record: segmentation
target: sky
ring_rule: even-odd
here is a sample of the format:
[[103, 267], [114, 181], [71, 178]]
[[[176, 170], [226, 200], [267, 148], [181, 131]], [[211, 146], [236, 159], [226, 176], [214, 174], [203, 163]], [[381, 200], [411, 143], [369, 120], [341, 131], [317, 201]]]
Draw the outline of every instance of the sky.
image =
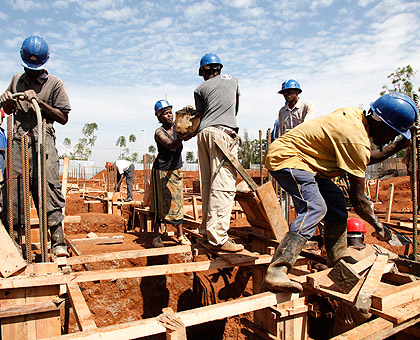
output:
[[[383, 84], [389, 84], [387, 76], [399, 67], [411, 65], [416, 72], [420, 69], [420, 0], [408, 0], [292, 0], [205, 0], [201, 1], [183, 0], [150, 1], [134, 0], [14, 0], [0, 0], [0, 89], [6, 89], [13, 74], [22, 72], [20, 49], [23, 40], [29, 35], [40, 35], [49, 43], [50, 59], [47, 65], [48, 72], [63, 80], [68, 90], [72, 108], [66, 126], [55, 123], [58, 150], [61, 155], [66, 151], [63, 145], [64, 138], [70, 138], [74, 146], [78, 142], [84, 124], [94, 122], [98, 124], [97, 139], [91, 159], [100, 165], [118, 158], [120, 150], [115, 144], [119, 136], [135, 135], [138, 141], [129, 145], [131, 151], [143, 154], [149, 145], [154, 145], [154, 131], [159, 126], [153, 108], [156, 101], [166, 97], [176, 111], [186, 105], [194, 105], [193, 91], [203, 80], [198, 74], [199, 61], [205, 53], [216, 53], [224, 66], [222, 72], [238, 77], [241, 94], [237, 119], [241, 136], [246, 130], [251, 138], [258, 138], [260, 129], [264, 133], [272, 126], [285, 99], [277, 93], [284, 81], [291, 78], [299, 82], [303, 91], [299, 97], [314, 102], [319, 116], [345, 106], [368, 107], [370, 103], [378, 98]], [[196, 139], [184, 143], [184, 152], [197, 150]], [[420, 85], [420, 74], [416, 75], [414, 82], [416, 90]]]

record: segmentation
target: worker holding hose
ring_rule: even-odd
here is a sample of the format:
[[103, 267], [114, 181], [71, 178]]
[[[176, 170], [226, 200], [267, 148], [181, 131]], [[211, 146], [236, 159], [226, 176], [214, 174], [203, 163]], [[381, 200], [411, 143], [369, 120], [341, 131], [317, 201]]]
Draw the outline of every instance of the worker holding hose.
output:
[[[54, 256], [68, 256], [67, 248], [61, 224], [64, 217], [62, 211], [65, 204], [65, 200], [61, 191], [61, 186], [59, 178], [59, 159], [55, 144], [55, 131], [53, 127], [54, 121], [64, 125], [68, 122], [68, 115], [71, 109], [66, 87], [61, 79], [49, 74], [45, 67], [49, 57], [49, 48], [47, 42], [40, 36], [30, 36], [23, 41], [20, 53], [24, 72], [14, 75], [7, 89], [0, 97], [0, 101], [7, 115], [14, 114], [13, 139], [13, 221], [15, 233], [15, 238], [19, 238], [20, 226], [24, 221], [23, 210], [21, 143], [21, 137], [26, 134], [29, 138], [29, 182], [31, 193], [38, 211], [38, 216], [42, 216], [39, 210], [38, 187], [37, 187], [39, 172], [37, 161], [37, 148], [38, 132], [42, 127], [38, 126], [36, 114], [31, 102], [34, 98], [39, 106], [42, 116], [46, 121], [46, 142], [47, 214], [47, 224], [51, 234], [51, 245]], [[23, 98], [13, 98], [13, 93], [24, 93]]]

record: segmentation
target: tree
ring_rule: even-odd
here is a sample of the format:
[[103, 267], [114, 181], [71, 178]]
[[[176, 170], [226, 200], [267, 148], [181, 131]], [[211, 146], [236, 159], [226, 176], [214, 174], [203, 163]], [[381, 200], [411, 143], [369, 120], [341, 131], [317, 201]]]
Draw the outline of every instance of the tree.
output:
[[123, 146], [125, 149], [126, 145], [126, 140], [125, 136], [119, 136], [117, 140], [115, 145], [119, 147], [120, 149], [120, 154], [119, 158], [122, 159], [122, 150]]
[[94, 132], [98, 130], [98, 124], [94, 123], [86, 123], [82, 129], [82, 133], [83, 137], [79, 139], [78, 143], [75, 146], [74, 151], [70, 153], [70, 158], [80, 160], [88, 160], [92, 153], [92, 150], [95, 144], [97, 137]]
[[409, 64], [407, 66], [400, 68], [400, 67], [394, 72], [390, 74], [387, 78], [391, 80], [392, 87], [388, 87], [386, 84], [382, 86], [382, 90], [379, 95], [383, 95], [389, 92], [396, 92], [405, 94], [412, 97], [413, 87], [413, 80], [416, 73]]
[[[256, 139], [252, 140], [250, 139], [247, 131], [245, 130], [243, 135], [242, 142], [238, 150], [238, 157], [241, 163], [244, 168], [249, 169], [251, 164], [260, 164], [260, 153], [259, 140]], [[263, 138], [262, 142], [263, 156], [267, 147], [267, 140]]]
[[192, 151], [187, 151], [186, 156], [186, 162], [189, 163], [196, 163], [196, 160], [194, 156], [194, 152]]
[[153, 155], [154, 154], [156, 153], [156, 147], [154, 145], [150, 145], [148, 149], [149, 153]]
[[71, 148], [71, 139], [69, 138], [65, 138], [63, 142], [64, 147], [65, 145], [66, 152], [65, 150], [65, 155], [67, 155], [67, 151], [70, 146]]
[[135, 143], [137, 140], [135, 135], [134, 134], [130, 134], [129, 138], [129, 142]]

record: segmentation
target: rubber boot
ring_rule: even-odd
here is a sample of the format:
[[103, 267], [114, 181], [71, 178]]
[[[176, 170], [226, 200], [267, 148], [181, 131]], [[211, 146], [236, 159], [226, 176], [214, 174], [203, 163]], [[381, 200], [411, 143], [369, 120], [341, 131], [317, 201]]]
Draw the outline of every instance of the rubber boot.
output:
[[327, 263], [328, 267], [334, 267], [337, 262], [341, 259], [348, 263], [353, 264], [358, 262], [351, 256], [347, 250], [347, 221], [339, 222], [330, 222], [324, 221], [324, 242], [327, 254]]
[[54, 255], [58, 257], [67, 256], [69, 256], [67, 249], [66, 241], [65, 240], [63, 230], [61, 224], [60, 224], [50, 227], [51, 239], [51, 247], [53, 254]]
[[266, 276], [262, 284], [262, 288], [265, 290], [276, 291], [287, 291], [295, 293], [300, 292], [303, 290], [302, 286], [298, 283], [290, 280], [287, 275], [288, 271], [292, 268], [300, 253], [307, 241], [307, 239], [297, 233], [287, 232], [287, 233], [277, 248], [272, 260], [272, 261], [267, 270]]

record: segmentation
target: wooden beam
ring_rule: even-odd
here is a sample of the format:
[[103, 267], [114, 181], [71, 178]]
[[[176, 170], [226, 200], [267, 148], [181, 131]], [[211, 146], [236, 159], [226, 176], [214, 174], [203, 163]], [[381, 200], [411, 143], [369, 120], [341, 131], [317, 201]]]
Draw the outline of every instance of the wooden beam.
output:
[[[85, 282], [101, 280], [110, 280], [120, 278], [137, 278], [164, 275], [193, 272], [236, 267], [223, 259], [219, 259], [211, 261], [202, 261], [187, 263], [179, 263], [164, 265], [157, 265], [153, 266], [113, 269], [85, 272], [80, 272], [68, 274], [56, 274], [28, 277], [16, 277], [4, 279], [0, 279], [0, 289], [45, 286], [63, 284], [70, 282]], [[272, 256], [268, 255], [260, 255], [259, 259], [241, 264], [247, 266], [266, 264], [271, 262]]]
[[375, 315], [381, 317], [390, 321], [394, 323], [399, 324], [408, 320], [420, 314], [420, 300], [417, 300], [410, 303], [398, 306], [381, 311], [373, 308], [370, 309], [370, 312]]
[[[289, 299], [292, 293], [276, 293], [267, 292], [244, 298], [238, 299], [203, 307], [181, 312], [174, 314], [181, 318], [186, 327], [222, 319], [240, 314], [262, 309], [275, 305]], [[104, 327], [94, 331], [89, 331], [81, 333], [74, 333], [50, 339], [61, 340], [73, 339], [88, 340], [121, 340], [139, 338], [147, 336], [166, 332], [165, 327], [159, 325], [155, 317], [124, 324], [115, 325]]]
[[53, 301], [49, 301], [27, 304], [19, 305], [15, 305], [12, 307], [0, 307], [0, 319], [3, 318], [33, 314], [54, 311], [64, 308], [65, 303], [65, 299], [57, 299], [57, 301], [51, 300]]
[[27, 266], [26, 262], [24, 260], [6, 230], [3, 224], [0, 219], [0, 239], [1, 243], [0, 250], [0, 272], [2, 276], [6, 278], [18, 272]]
[[369, 322], [365, 323], [331, 339], [332, 340], [351, 340], [355, 339], [362, 340], [371, 340], [384, 339], [405, 329], [415, 324], [420, 321], [420, 314], [415, 317], [399, 325], [395, 325], [390, 321], [380, 318], [375, 319]]
[[266, 218], [269, 223], [275, 239], [279, 241], [283, 239], [289, 228], [288, 224], [285, 218], [278, 199], [271, 182], [268, 182], [256, 189], [256, 193], [261, 202], [263, 208], [266, 215]]
[[86, 255], [71, 257], [67, 259], [67, 264], [70, 265], [108, 261], [126, 259], [132, 259], [144, 257], [156, 256], [174, 254], [182, 253], [191, 252], [195, 249], [201, 249], [200, 247], [193, 245], [180, 245], [176, 246], [160, 248], [155, 248], [136, 250], [123, 251], [90, 255]]
[[[81, 221], [81, 216], [77, 215], [73, 215], [75, 216], [64, 216], [64, 218], [63, 222], [66, 223], [80, 223]], [[34, 226], [39, 225], [39, 218], [31, 218], [30, 220], [31, 226]]]
[[77, 283], [68, 283], [67, 286], [68, 292], [75, 316], [80, 330], [85, 331], [92, 330], [97, 328], [96, 324], [79, 287]]
[[394, 185], [392, 182], [389, 186], [388, 200], [388, 204], [386, 210], [385, 218], [385, 222], [390, 222], [390, 218], [391, 216], [393, 199], [394, 191]]
[[389, 309], [393, 307], [414, 301], [420, 299], [420, 281], [417, 281], [409, 283], [403, 285], [394, 287], [393, 289], [389, 289], [384, 292], [379, 293], [372, 296], [372, 307], [380, 310]]
[[376, 290], [381, 280], [386, 265], [388, 260], [388, 254], [378, 254], [376, 259], [365, 280], [360, 290], [356, 299], [354, 307], [358, 310], [366, 313], [369, 311], [371, 304], [371, 298], [373, 294]]

